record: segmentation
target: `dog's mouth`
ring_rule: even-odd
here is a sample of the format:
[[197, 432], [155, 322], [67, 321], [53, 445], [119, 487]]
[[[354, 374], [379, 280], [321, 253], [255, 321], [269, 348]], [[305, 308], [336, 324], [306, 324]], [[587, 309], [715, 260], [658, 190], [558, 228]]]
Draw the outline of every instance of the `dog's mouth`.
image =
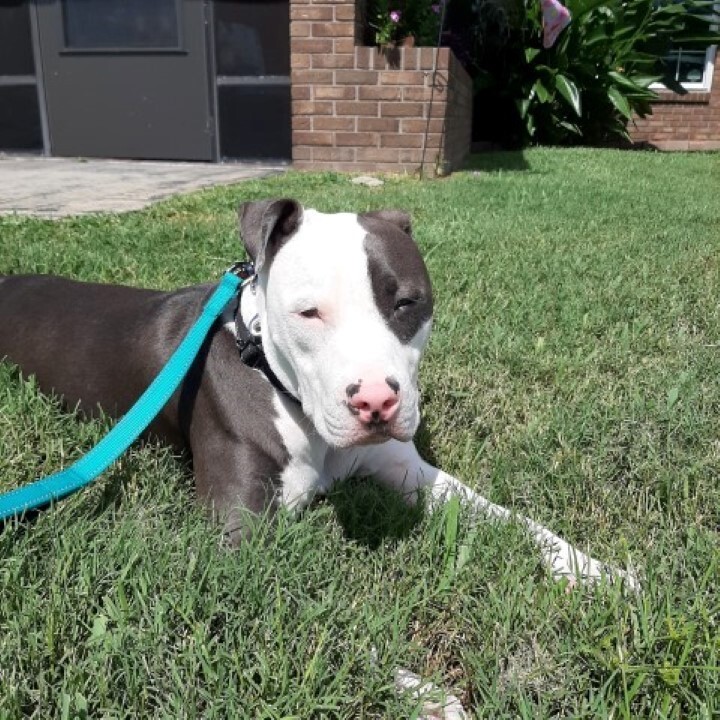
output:
[[331, 444], [338, 449], [381, 444], [393, 439], [403, 442], [411, 440], [414, 434], [396, 423], [378, 421], [365, 424], [359, 424], [350, 431], [334, 436]]
[[357, 444], [367, 445], [374, 444], [378, 444], [384, 442], [393, 437], [393, 428], [390, 423], [381, 421], [376, 421], [363, 425], [361, 429], [361, 439]]

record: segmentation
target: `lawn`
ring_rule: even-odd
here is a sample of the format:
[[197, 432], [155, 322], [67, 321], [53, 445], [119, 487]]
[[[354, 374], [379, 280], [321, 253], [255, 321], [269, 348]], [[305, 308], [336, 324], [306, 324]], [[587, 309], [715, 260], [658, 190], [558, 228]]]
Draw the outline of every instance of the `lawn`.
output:
[[[393, 669], [402, 665], [454, 691], [476, 718], [711, 718], [720, 716], [720, 245], [720, 156], [539, 149], [525, 153], [474, 157], [469, 170], [441, 180], [388, 179], [382, 188], [357, 187], [342, 174], [292, 174], [176, 198], [143, 212], [49, 221], [10, 217], [0, 219], [0, 272], [53, 272], [79, 278], [169, 288], [212, 279], [240, 255], [234, 210], [242, 200], [287, 195], [324, 211], [401, 207], [413, 213], [415, 234], [428, 263], [436, 294], [435, 330], [422, 369], [424, 423], [417, 442], [425, 456], [493, 500], [535, 518], [600, 559], [635, 567], [643, 579], [642, 594], [626, 596], [616, 587], [578, 588], [571, 592], [551, 580], [520, 527], [476, 524], [462, 514], [456, 538], [448, 509], [431, 517], [404, 511], [393, 498], [367, 482], [355, 480], [295, 519], [260, 524], [254, 537], [235, 552], [220, 547], [220, 532], [192, 504], [192, 478], [183, 464], [161, 445], [138, 446], [90, 488], [26, 524], [9, 523], [0, 533], [0, 718], [401, 718], [417, 716], [414, 701], [393, 693]], [[84, 424], [7, 365], [0, 367], [0, 488], [8, 489], [68, 464], [103, 433], [103, 423]]]

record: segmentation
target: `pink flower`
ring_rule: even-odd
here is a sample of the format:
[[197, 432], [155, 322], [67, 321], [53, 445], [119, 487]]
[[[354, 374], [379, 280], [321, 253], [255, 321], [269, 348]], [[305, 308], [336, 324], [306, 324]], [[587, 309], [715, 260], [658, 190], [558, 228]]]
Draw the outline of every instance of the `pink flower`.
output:
[[390, 12], [390, 18], [392, 22], [396, 23], [400, 22], [401, 12], [396, 10]]
[[441, 9], [441, 8], [440, 4], [433, 4], [432, 6], [431, 4], [431, 9], [434, 13], [439, 14]]

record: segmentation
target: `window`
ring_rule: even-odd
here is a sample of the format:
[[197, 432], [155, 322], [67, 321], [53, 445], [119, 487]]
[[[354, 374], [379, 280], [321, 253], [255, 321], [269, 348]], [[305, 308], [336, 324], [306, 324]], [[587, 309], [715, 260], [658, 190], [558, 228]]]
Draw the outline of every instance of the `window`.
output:
[[0, 2], [0, 151], [5, 150], [42, 151], [43, 142], [39, 101], [32, 44], [29, 3], [16, 3]]
[[63, 0], [66, 47], [73, 50], [120, 49], [172, 49], [180, 47], [180, 35], [176, 0]]
[[[709, 92], [712, 87], [713, 73], [717, 47], [713, 45], [705, 48], [696, 44], [691, 47], [683, 47], [681, 41], [677, 47], [673, 48], [664, 59], [663, 63], [666, 76], [681, 84], [686, 91], [694, 91]], [[692, 14], [687, 17], [686, 31], [692, 36], [695, 28], [700, 36], [705, 36], [709, 29], [713, 34], [718, 28], [718, 19], [720, 12], [720, 3], [716, 3], [713, 9], [708, 12], [708, 20], [715, 24], [708, 25], [698, 15]], [[655, 0], [656, 3], [678, 3], [685, 6], [684, 0]], [[686, 8], [694, 13], [698, 12], [697, 8], [693, 3], [689, 3]], [[661, 83], [652, 86], [656, 89], [664, 87]]]
[[683, 85], [684, 89], [699, 91], [711, 91], [716, 50], [716, 46], [710, 46], [705, 51], [691, 50], [685, 50], [681, 47], [671, 52], [665, 59], [665, 65], [668, 75]]

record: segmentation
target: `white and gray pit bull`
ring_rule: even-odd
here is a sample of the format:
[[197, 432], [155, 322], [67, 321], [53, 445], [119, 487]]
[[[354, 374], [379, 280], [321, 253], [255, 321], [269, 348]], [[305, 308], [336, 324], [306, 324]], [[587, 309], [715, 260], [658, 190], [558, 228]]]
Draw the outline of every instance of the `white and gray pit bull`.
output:
[[[427, 269], [412, 238], [409, 215], [399, 211], [324, 214], [287, 199], [245, 203], [239, 210], [241, 235], [258, 277], [242, 294], [236, 319], [237, 301], [229, 305], [182, 386], [150, 428], [152, 433], [191, 453], [198, 494], [222, 520], [231, 539], [242, 537], [246, 512], [261, 513], [279, 506], [298, 510], [347, 476], [371, 476], [413, 501], [422, 490], [434, 505], [455, 494], [479, 512], [508, 521], [516, 516], [508, 510], [491, 503], [453, 477], [422, 460], [412, 440], [419, 423], [418, 366], [430, 332], [433, 300]], [[36, 377], [41, 389], [61, 394], [68, 405], [92, 414], [98, 406], [114, 417], [125, 413], [158, 372], [198, 314], [213, 287], [206, 285], [165, 292], [83, 283], [47, 276], [11, 276], [0, 280], [0, 354]], [[529, 528], [555, 578], [594, 580], [604, 575], [634, 581], [623, 572], [606, 568], [532, 520], [518, 518]], [[235, 327], [256, 329], [258, 321], [262, 332], [262, 345], [270, 371], [264, 374], [239, 361]]]

